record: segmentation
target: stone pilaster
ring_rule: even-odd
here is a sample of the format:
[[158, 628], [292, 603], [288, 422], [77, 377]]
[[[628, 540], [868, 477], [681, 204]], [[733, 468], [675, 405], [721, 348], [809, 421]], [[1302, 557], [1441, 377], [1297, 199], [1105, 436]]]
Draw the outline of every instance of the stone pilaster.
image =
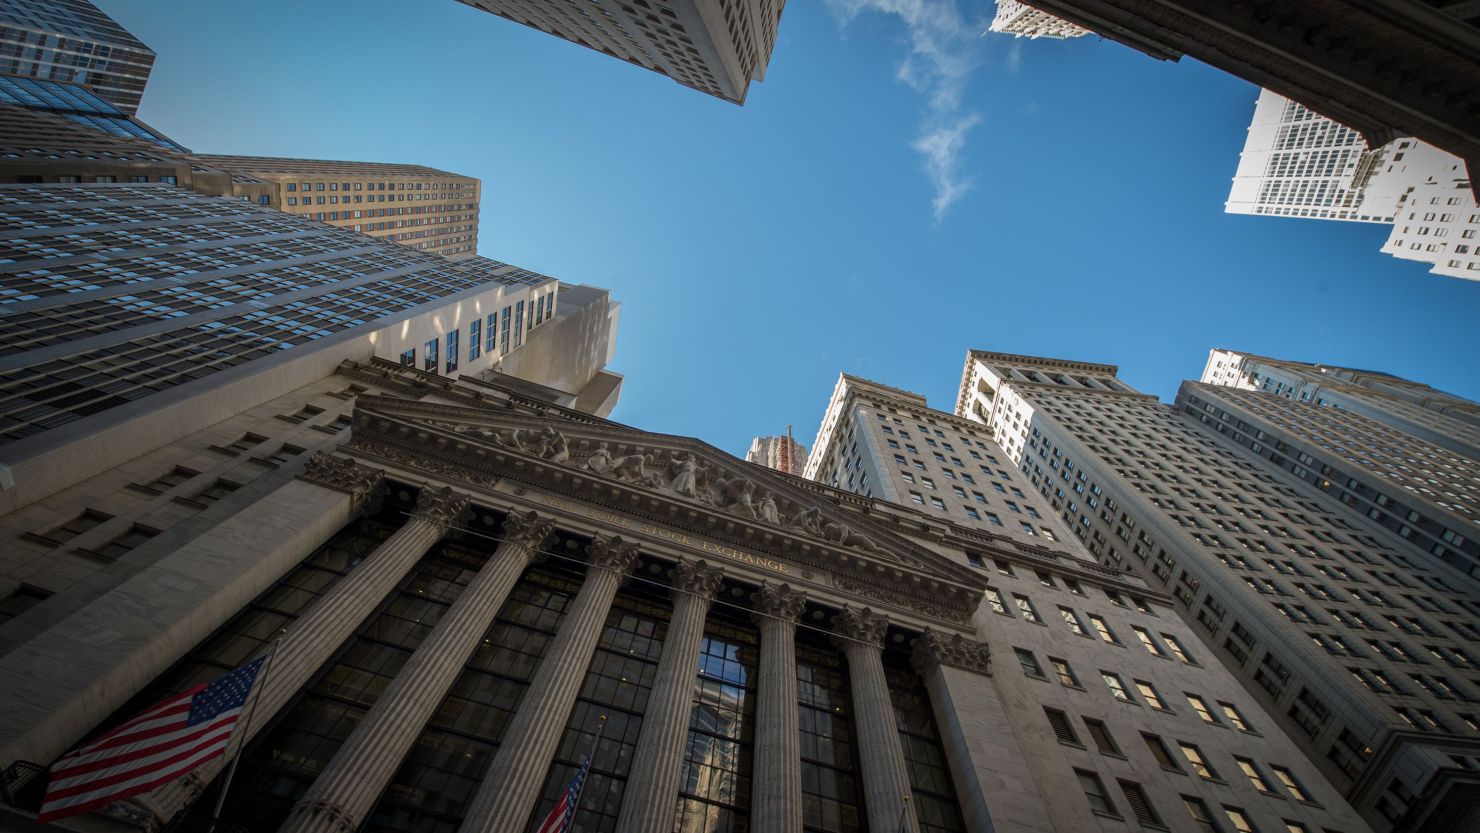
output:
[[502, 543], [403, 667], [293, 810], [281, 830], [285, 833], [350, 833], [358, 829], [488, 630], [506, 598], [536, 554], [554, 532], [554, 521], [531, 512], [523, 516], [512, 514], [504, 521]]
[[990, 651], [987, 645], [959, 635], [945, 635], [928, 630], [914, 641], [911, 661], [926, 688], [967, 830], [973, 833], [989, 833], [999, 830], [1045, 833], [1058, 829], [1044, 809], [1048, 805], [1033, 779], [1024, 775], [1032, 770], [1016, 736], [1014, 723], [990, 679]]
[[303, 472], [298, 475], [299, 479], [349, 494], [357, 511], [363, 511], [375, 504], [383, 487], [384, 471], [366, 466], [351, 458], [336, 457], [322, 452], [317, 452], [308, 459]]
[[637, 544], [597, 536], [587, 548], [589, 565], [585, 581], [566, 613], [559, 630], [508, 725], [494, 758], [469, 807], [459, 833], [500, 833], [523, 830], [536, 803], [548, 769], [565, 728], [614, 597], [624, 576], [638, 561]]
[[692, 709], [698, 658], [702, 643], [705, 620], [713, 596], [723, 581], [722, 571], [701, 561], [696, 563], [680, 562], [674, 570], [672, 615], [636, 747], [617, 826], [618, 833], [641, 833], [673, 829], [690, 714]]
[[866, 608], [861, 610], [847, 607], [833, 619], [834, 641], [843, 652], [848, 662], [855, 729], [858, 739], [866, 807], [870, 830], [920, 832], [913, 810], [908, 810], [906, 800], [911, 790], [882, 662], [882, 643], [888, 623], [886, 618]]
[[752, 596], [754, 619], [760, 633], [760, 656], [757, 679], [757, 699], [753, 770], [765, 776], [753, 778], [750, 829], [755, 833], [790, 833], [801, 830], [803, 822], [798, 695], [795, 642], [796, 624], [806, 605], [804, 596], [784, 584], [777, 586], [765, 584]]
[[222, 769], [236, 746], [250, 741], [284, 707], [437, 541], [468, 507], [468, 498], [445, 487], [439, 490], [423, 488], [413, 513], [403, 525], [292, 625], [275, 654], [271, 670], [258, 693], [251, 724], [234, 733], [229, 753], [192, 771], [189, 775], [134, 799], [165, 821], [189, 803]]

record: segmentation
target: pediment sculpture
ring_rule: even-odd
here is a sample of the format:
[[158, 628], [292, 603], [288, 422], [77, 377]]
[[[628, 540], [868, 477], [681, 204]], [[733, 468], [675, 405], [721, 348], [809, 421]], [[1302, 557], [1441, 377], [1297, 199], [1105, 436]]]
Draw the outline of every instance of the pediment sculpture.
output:
[[463, 424], [437, 423], [440, 427], [493, 442], [497, 445], [622, 481], [691, 499], [718, 510], [804, 534], [829, 543], [874, 554], [885, 554], [885, 549], [868, 536], [835, 519], [829, 519], [818, 506], [796, 506], [752, 478], [728, 471], [688, 450], [657, 449], [615, 456], [607, 442], [597, 442], [594, 449], [582, 456], [572, 454], [570, 442], [562, 432], [549, 426], [541, 428], [511, 428], [494, 430]]

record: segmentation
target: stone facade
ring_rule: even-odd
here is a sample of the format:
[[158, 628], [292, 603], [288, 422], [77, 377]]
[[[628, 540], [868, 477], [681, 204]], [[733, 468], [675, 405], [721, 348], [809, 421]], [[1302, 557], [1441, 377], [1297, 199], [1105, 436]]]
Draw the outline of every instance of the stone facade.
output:
[[657, 9], [593, 0], [459, 0], [466, 4], [668, 76], [680, 84], [743, 106], [750, 81], [763, 81], [786, 0], [725, 0], [718, 2], [671, 0]]
[[[1410, 557], [1368, 518], [1309, 481], [1232, 441], [1224, 419], [1168, 406], [1123, 385], [1113, 366], [972, 350], [962, 377], [957, 413], [989, 427], [1034, 488], [1102, 565], [1130, 571], [1174, 600], [1172, 611], [1187, 621], [1207, 662], [1225, 667], [1298, 746], [1304, 759], [1323, 773], [1378, 831], [1463, 829], [1475, 821], [1480, 718], [1473, 710], [1476, 662], [1470, 651], [1480, 632], [1480, 599], [1465, 576], [1431, 553]], [[1440, 819], [1465, 819], [1457, 828], [1440, 825]]]
[[[209, 555], [204, 540], [232, 540], [236, 571], [196, 577], [206, 595], [182, 597], [150, 615], [152, 632], [130, 625], [129, 599], [161, 589], [156, 571], [66, 609], [37, 607], [0, 627], [0, 636], [27, 633], [0, 663], [30, 691], [0, 690], [6, 714], [35, 715], [3, 726], [3, 763], [51, 760], [85, 735], [199, 679], [208, 679], [280, 640], [226, 813], [247, 830], [521, 829], [547, 813], [586, 753], [595, 752], [576, 822], [591, 830], [793, 830], [905, 829], [915, 831], [1114, 830], [1155, 813], [1172, 830], [1193, 830], [1183, 801], [1233, 808], [1272, 827], [1275, 819], [1355, 833], [1368, 828], [1217, 664], [1155, 656], [1131, 640], [1137, 625], [1192, 645], [1169, 600], [1119, 570], [975, 540], [935, 518], [745, 464], [697, 440], [643, 432], [464, 378], [428, 392], [419, 372], [383, 363], [376, 391], [355, 396], [351, 435], [331, 457], [295, 457], [283, 474], [301, 473], [169, 558], [183, 567]], [[119, 831], [162, 824], [191, 805], [220, 767], [211, 767], [79, 823]], [[1060, 604], [1093, 614], [1125, 638], [1120, 645], [1073, 633], [1062, 617], [1039, 623], [990, 607], [989, 588], [1021, 595], [1048, 615]], [[1208, 780], [1160, 768], [1136, 729], [1196, 743], [1228, 779]], [[1262, 792], [1239, 773], [1231, 754], [1294, 772], [1308, 801]], [[1205, 723], [1180, 698], [1184, 690], [1230, 701], [1248, 730]], [[1101, 669], [1156, 687], [1165, 708], [1116, 699]], [[128, 636], [86, 642], [106, 612]], [[1094, 746], [1085, 718], [1104, 721], [1118, 747]], [[1098, 809], [1081, 787], [1090, 775], [1112, 788]], [[89, 645], [85, 664], [50, 660], [81, 641]], [[1051, 655], [1073, 666], [1078, 683], [1052, 676]], [[1073, 739], [1054, 735], [1050, 703], [1075, 731]], [[1031, 676], [1021, 653], [1035, 654], [1047, 673]], [[0, 818], [0, 829], [17, 829], [25, 809]], [[758, 761], [779, 762], [761, 778]]]

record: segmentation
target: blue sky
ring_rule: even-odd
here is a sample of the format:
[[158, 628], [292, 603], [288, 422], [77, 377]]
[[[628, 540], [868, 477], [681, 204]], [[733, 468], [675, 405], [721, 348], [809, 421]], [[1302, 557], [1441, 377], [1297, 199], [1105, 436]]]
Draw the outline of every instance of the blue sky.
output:
[[627, 377], [615, 418], [646, 429], [695, 436], [742, 455], [752, 436], [794, 429], [809, 444], [840, 370], [926, 394], [933, 406], [950, 410], [966, 350], [976, 348], [1115, 363], [1130, 385], [1170, 400], [1182, 378], [1196, 378], [1212, 346], [1384, 370], [1480, 399], [1473, 328], [1480, 319], [1480, 284], [1429, 275], [1424, 266], [1380, 254], [1386, 226], [1226, 215], [1222, 209], [1257, 93], [1250, 84], [1189, 60], [1169, 65], [1097, 37], [1051, 43], [977, 34], [986, 26], [946, 4], [909, 0], [791, 0], [766, 77], [739, 108], [620, 61], [448, 0], [261, 0], [251, 3], [188, 3], [183, 0], [97, 0], [160, 55], [139, 116], [198, 151], [418, 163], [482, 179], [480, 253], [567, 280], [609, 287], [624, 306], [614, 369]]

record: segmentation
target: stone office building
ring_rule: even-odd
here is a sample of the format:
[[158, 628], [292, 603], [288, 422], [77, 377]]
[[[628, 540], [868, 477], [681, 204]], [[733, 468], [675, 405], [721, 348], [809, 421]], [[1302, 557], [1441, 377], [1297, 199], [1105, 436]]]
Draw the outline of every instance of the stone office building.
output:
[[[288, 466], [218, 523], [72, 609], [61, 611], [4, 654], [0, 758], [12, 774], [43, 762], [155, 700], [245, 662], [281, 635], [226, 808], [230, 822], [250, 831], [515, 831], [531, 829], [558, 799], [585, 755], [595, 750], [575, 829], [610, 831], [1123, 831], [1129, 822], [1148, 828], [1367, 832], [1367, 826], [1218, 664], [1203, 662], [1168, 600], [1123, 572], [980, 535], [915, 511], [742, 463], [697, 440], [649, 433], [463, 377], [449, 379], [379, 360], [340, 368], [358, 387], [350, 439], [334, 451]], [[78, 823], [76, 829], [125, 831], [158, 825], [213, 798], [221, 762]], [[23, 806], [0, 818], [0, 829], [27, 829]]]
[[[1212, 660], [1226, 667], [1378, 832], [1471, 830], [1480, 822], [1480, 669], [1473, 647], [1480, 638], [1480, 600], [1468, 575], [1435, 553], [1399, 547], [1395, 536], [1315, 484], [1254, 454], [1237, 439], [1237, 419], [1203, 407], [1237, 392], [1196, 385], [1173, 408], [1122, 383], [1111, 365], [971, 350], [963, 373], [956, 413], [990, 428], [1037, 493], [1102, 564], [1130, 571], [1174, 599], [1173, 611], [1190, 623]], [[1273, 402], [1297, 404], [1270, 392]]]

